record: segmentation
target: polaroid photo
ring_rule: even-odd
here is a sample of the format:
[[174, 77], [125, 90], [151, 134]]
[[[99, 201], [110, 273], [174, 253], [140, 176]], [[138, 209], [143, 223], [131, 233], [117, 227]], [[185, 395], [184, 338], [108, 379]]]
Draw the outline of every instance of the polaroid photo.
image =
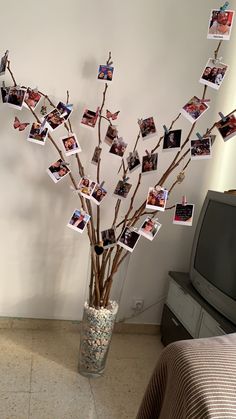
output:
[[65, 163], [62, 159], [59, 159], [59, 160], [52, 164], [47, 170], [48, 175], [49, 175], [54, 182], [54, 183], [58, 183], [63, 178], [70, 173], [70, 171]]
[[143, 156], [142, 161], [142, 174], [145, 173], [157, 170], [158, 154], [159, 153], [154, 153], [152, 154]]
[[188, 119], [191, 123], [194, 123], [196, 121], [208, 110], [209, 107], [210, 106], [195, 96], [193, 98], [189, 100], [187, 104], [183, 106], [183, 108], [181, 110], [182, 115]]
[[105, 189], [98, 184], [97, 183], [92, 193], [91, 198], [92, 201], [95, 202], [96, 205], [100, 205], [105, 196], [106, 196], [107, 192]]
[[134, 151], [129, 153], [129, 156], [127, 158], [127, 163], [130, 174], [132, 172], [139, 167], [140, 167], [141, 164], [139, 156], [137, 150]]
[[98, 107], [96, 112], [86, 109], [84, 112], [81, 122], [81, 124], [86, 126], [89, 127], [94, 128], [96, 124], [99, 114], [99, 109]]
[[114, 228], [110, 228], [112, 229], [106, 229], [108, 230], [101, 231], [101, 235], [103, 243], [104, 250], [105, 249], [106, 249], [114, 246], [116, 243], [115, 231]]
[[166, 210], [165, 209], [168, 196], [168, 192], [166, 189], [162, 188], [159, 190], [158, 190], [154, 187], [150, 187], [149, 189], [147, 198], [146, 203], [146, 208], [151, 209], [162, 211]]
[[7, 103], [10, 107], [21, 110], [22, 108], [26, 93], [26, 89], [24, 88], [19, 87], [15, 86], [10, 88], [8, 92], [7, 99], [5, 103]]
[[149, 217], [147, 217], [144, 222], [141, 226], [138, 232], [138, 233], [146, 238], [151, 241], [152, 241], [160, 229], [162, 225], [156, 220]]
[[212, 157], [211, 140], [211, 138], [209, 137], [205, 137], [201, 139], [203, 140], [197, 139], [191, 140], [190, 143], [190, 148], [191, 160], [208, 159]]
[[95, 148], [91, 162], [93, 164], [98, 165], [98, 161], [99, 162], [102, 149], [101, 147], [97, 146]]
[[121, 180], [117, 183], [115, 190], [114, 189], [114, 194], [117, 195], [122, 198], [126, 198], [132, 186], [133, 185], [128, 183]]
[[124, 142], [123, 138], [121, 137], [119, 137], [114, 139], [111, 147], [109, 151], [112, 154], [116, 155], [120, 157], [123, 157], [125, 151], [128, 144]]
[[96, 183], [96, 182], [90, 180], [88, 177], [84, 176], [85, 177], [82, 177], [78, 185], [78, 190], [81, 195], [88, 199], [90, 199], [95, 187]]
[[42, 124], [37, 122], [34, 122], [31, 127], [29, 134], [29, 136], [27, 139], [28, 141], [39, 144], [43, 145], [45, 144], [48, 133], [48, 128], [46, 128], [42, 129]]
[[29, 109], [29, 107], [33, 110], [35, 110], [42, 96], [35, 88], [35, 90], [28, 87], [26, 91], [25, 97], [23, 105], [25, 107], [28, 109]]
[[114, 69], [114, 67], [107, 65], [101, 65], [99, 66], [98, 75], [98, 80], [111, 81], [112, 81]]
[[210, 58], [207, 63], [204, 69], [200, 79], [199, 82], [213, 88], [214, 89], [218, 90], [220, 87], [223, 81], [226, 72], [229, 66], [221, 62], [217, 62], [217, 60]]
[[130, 252], [134, 252], [133, 251], [137, 244], [140, 237], [140, 234], [135, 231], [134, 230], [127, 227], [123, 230], [123, 231], [118, 240], [117, 244], [119, 245]]
[[139, 127], [140, 125], [140, 130], [142, 138], [145, 139], [149, 138], [157, 134], [155, 125], [153, 117], [151, 117], [144, 119], [140, 120]]
[[234, 15], [235, 11], [229, 10], [222, 11], [218, 9], [212, 9], [209, 21], [207, 38], [210, 39], [229, 40], [230, 38], [233, 23]]
[[61, 138], [61, 141], [65, 151], [66, 156], [69, 156], [78, 153], [82, 151], [79, 143], [75, 134], [73, 133], [72, 133], [69, 135]]
[[66, 120], [70, 117], [71, 114], [73, 109], [73, 105], [71, 104], [64, 104], [63, 102], [59, 102], [56, 108], [57, 108], [60, 113], [62, 119], [63, 117], [65, 121]]
[[9, 93], [10, 87], [8, 87], [2, 86], [1, 88], [1, 92], [2, 102], [6, 104], [7, 102]]
[[114, 139], [118, 137], [118, 132], [117, 127], [113, 125], [109, 125], [109, 127], [108, 127], [104, 141], [104, 142], [110, 146], [111, 146], [114, 140]]
[[192, 226], [193, 217], [194, 209], [194, 204], [185, 204], [187, 205], [180, 204], [176, 204], [175, 212], [173, 220], [173, 224], [177, 224], [189, 226]]
[[47, 114], [44, 118], [50, 131], [53, 131], [63, 124], [64, 124], [65, 120], [61, 115], [58, 109], [56, 108], [55, 107], [52, 111]]
[[163, 144], [163, 150], [172, 150], [176, 151], [180, 150], [181, 138], [182, 130], [180, 129], [176, 130], [174, 130], [170, 131], [164, 135]]
[[224, 119], [226, 120], [221, 119], [216, 125], [224, 141], [226, 141], [235, 136], [236, 136], [236, 113], [233, 113], [231, 114]]
[[76, 209], [73, 213], [67, 225], [70, 228], [82, 234], [90, 218], [90, 215], [81, 210]]
[[0, 76], [5, 74], [6, 69], [7, 65], [7, 63], [9, 52], [7, 49], [5, 53], [1, 58], [0, 63]]

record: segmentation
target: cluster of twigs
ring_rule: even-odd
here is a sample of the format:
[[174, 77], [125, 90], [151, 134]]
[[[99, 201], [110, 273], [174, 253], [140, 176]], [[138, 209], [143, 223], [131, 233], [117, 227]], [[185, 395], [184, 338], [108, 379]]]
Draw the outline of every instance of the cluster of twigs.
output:
[[[95, 247], [101, 242], [100, 221], [101, 216], [100, 211], [100, 206], [96, 206], [96, 226], [95, 223], [95, 215], [90, 201], [78, 194], [81, 204], [82, 209], [90, 215], [90, 220], [87, 224], [87, 229], [91, 250], [91, 263], [89, 291], [89, 305], [97, 308], [109, 306], [110, 293], [114, 277], [121, 264], [127, 256], [130, 253], [117, 244], [113, 247], [104, 250], [100, 257], [96, 252]], [[153, 218], [157, 213], [157, 211], [145, 211], [146, 207], [146, 200], [138, 208], [134, 209], [135, 205], [135, 199], [141, 183], [141, 174], [139, 174], [135, 189], [130, 199], [130, 203], [126, 213], [122, 220], [118, 222], [121, 200], [117, 199], [114, 211], [114, 215], [112, 227], [122, 231], [125, 227], [133, 228], [143, 215], [148, 214]], [[196, 121], [192, 125], [190, 130], [176, 155], [168, 167], [156, 183], [154, 187], [162, 187], [175, 169], [179, 167], [189, 155], [191, 149], [188, 148], [189, 140], [196, 125]], [[108, 86], [105, 82], [101, 105], [99, 109], [98, 126], [98, 148], [101, 144], [101, 128], [103, 119], [111, 124], [110, 120], [103, 115], [103, 112]], [[189, 157], [178, 176], [169, 189], [169, 195], [174, 187], [183, 180], [185, 171], [191, 161]], [[49, 133], [48, 138], [56, 149], [61, 159], [65, 161], [64, 155], [53, 138]], [[78, 154], [75, 154], [79, 173], [81, 177], [85, 176], [84, 168]], [[97, 166], [97, 183], [100, 184], [101, 154]], [[160, 146], [164, 137], [164, 135], [159, 138], [155, 147], [151, 150], [150, 154], [154, 153]], [[128, 169], [125, 164], [123, 159], [120, 170], [123, 170], [123, 179], [125, 180]], [[47, 95], [40, 91], [39, 92], [50, 105], [55, 108], [55, 106]], [[78, 189], [76, 181], [71, 172], [69, 174], [74, 190]], [[17, 86], [15, 78], [10, 67], [9, 60], [7, 67], [15, 86]], [[64, 125], [68, 133], [72, 132], [72, 127], [69, 119]], [[168, 129], [170, 131], [181, 115], [180, 112], [173, 120]], [[33, 109], [29, 106], [30, 111], [34, 116], [37, 122], [41, 124], [41, 121]], [[222, 41], [220, 41], [217, 48], [214, 52], [215, 60], [217, 57], [220, 47]], [[135, 152], [141, 133], [139, 131], [133, 150]], [[215, 122], [211, 128], [205, 132], [204, 137], [210, 134], [216, 124]], [[204, 86], [202, 100], [204, 100], [208, 86]], [[112, 65], [111, 56], [110, 52], [106, 65]], [[67, 104], [69, 101], [69, 92], [67, 92]], [[174, 208], [172, 206], [166, 209]]]

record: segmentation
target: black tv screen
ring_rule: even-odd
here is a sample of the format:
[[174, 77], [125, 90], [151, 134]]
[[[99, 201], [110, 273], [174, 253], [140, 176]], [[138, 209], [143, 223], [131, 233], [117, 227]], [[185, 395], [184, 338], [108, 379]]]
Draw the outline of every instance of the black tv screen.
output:
[[194, 268], [208, 281], [224, 293], [236, 301], [236, 207], [234, 206], [212, 200], [210, 200], [208, 204], [202, 224], [197, 244], [194, 262]]

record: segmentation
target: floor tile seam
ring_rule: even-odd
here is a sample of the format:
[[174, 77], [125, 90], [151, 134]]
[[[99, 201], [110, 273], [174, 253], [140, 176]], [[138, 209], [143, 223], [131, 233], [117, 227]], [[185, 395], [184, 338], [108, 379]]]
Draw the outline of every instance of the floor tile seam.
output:
[[28, 412], [28, 417], [27, 419], [31, 418], [30, 417], [31, 403], [31, 395], [32, 381], [33, 365], [33, 352], [31, 355], [31, 361], [30, 376], [30, 386], [29, 397]]
[[92, 397], [94, 405], [95, 413], [96, 415], [96, 419], [98, 419], [99, 418], [98, 413], [98, 411], [95, 397], [93, 389], [91, 382], [91, 381], [90, 377], [88, 380], [89, 384]]

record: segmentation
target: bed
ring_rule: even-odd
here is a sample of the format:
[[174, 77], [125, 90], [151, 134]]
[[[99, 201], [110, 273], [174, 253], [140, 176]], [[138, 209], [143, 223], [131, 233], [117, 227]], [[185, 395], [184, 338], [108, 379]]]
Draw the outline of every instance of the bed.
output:
[[207, 419], [236, 418], [236, 333], [227, 335], [201, 339], [186, 340], [172, 343], [165, 348], [162, 353], [148, 385], [136, 419]]

